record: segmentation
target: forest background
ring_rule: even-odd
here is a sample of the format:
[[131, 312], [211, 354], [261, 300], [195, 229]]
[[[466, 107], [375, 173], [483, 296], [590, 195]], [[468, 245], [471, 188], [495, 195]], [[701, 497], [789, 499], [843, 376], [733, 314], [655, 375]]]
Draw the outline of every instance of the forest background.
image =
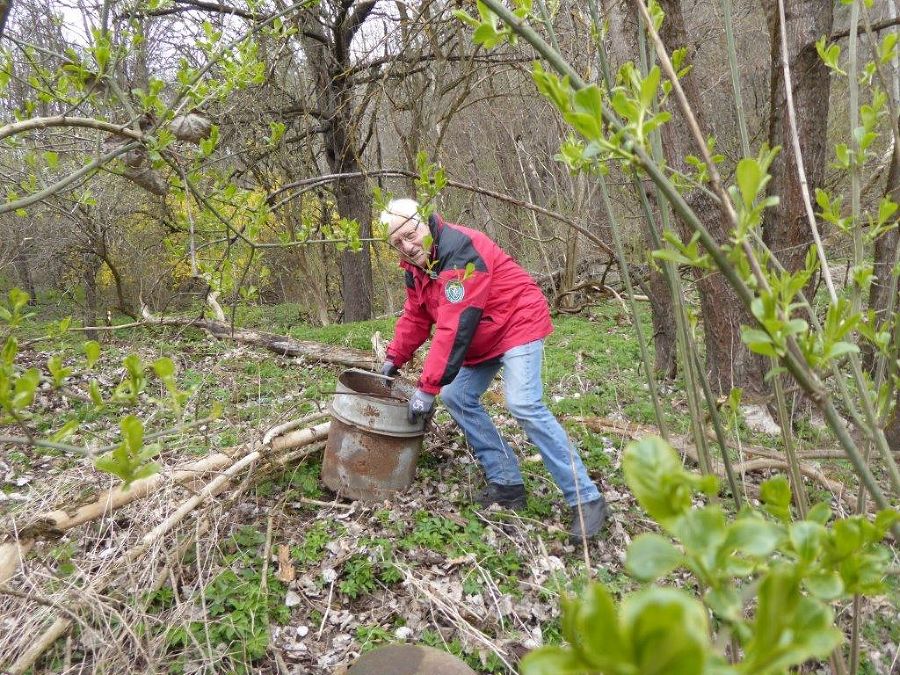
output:
[[[109, 481], [81, 459], [114, 447], [96, 466], [130, 483], [169, 473], [201, 428], [213, 449], [248, 443], [240, 377], [229, 396], [211, 395], [195, 359], [246, 361], [259, 408], [250, 417], [259, 432], [286, 416], [308, 413], [325, 400], [339, 364], [373, 366], [402, 304], [404, 284], [376, 216], [388, 196], [414, 195], [450, 220], [484, 230], [535, 275], [559, 317], [562, 351], [582, 344], [574, 362], [548, 356], [555, 407], [587, 445], [616, 448], [594, 467], [625, 479], [641, 506], [681, 544], [676, 556], [657, 539], [642, 539], [648, 557], [673, 564], [629, 571], [650, 581], [683, 565], [693, 548], [672, 518], [688, 519], [674, 491], [672, 513], [652, 509], [643, 499], [621, 447], [632, 434], [622, 424], [645, 424], [692, 459], [706, 475], [719, 474], [733, 515], [776, 488], [748, 487], [742, 452], [750, 444], [770, 452], [756, 468], [789, 475], [793, 512], [799, 524], [823, 519], [812, 504], [821, 496], [840, 517], [897, 504], [898, 183], [896, 2], [666, 0], [655, 2], [2, 2], [0, 284], [7, 295], [1, 395], [8, 494], [33, 481], [36, 447], [51, 452], [43, 470], [58, 478], [11, 500], [8, 544], [19, 559], [41, 540], [33, 524], [69, 499], [74, 486], [99, 488]], [[130, 632], [147, 659], [208, 668], [217, 648], [237, 665], [272, 657], [279, 632], [252, 628], [211, 636], [191, 614], [195, 591], [245, 547], [265, 616], [283, 611], [269, 608], [270, 518], [260, 542], [208, 524], [225, 557], [207, 559], [190, 577], [159, 586], [186, 592], [191, 611], [169, 597], [156, 612], [182, 612], [183, 635], [136, 628], [102, 592], [116, 584], [95, 560], [61, 586], [58, 560], [66, 538], [33, 553], [46, 576], [8, 586], [6, 599], [25, 612], [30, 601], [50, 612], [62, 606], [69, 626], [46, 640], [54, 659], [73, 662], [71, 643], [56, 642], [74, 621], [81, 639], [74, 660], [123, 658], [84, 638], [99, 625]], [[813, 656], [854, 672], [859, 660], [863, 618], [873, 616], [892, 553], [873, 551], [892, 523], [881, 515], [854, 551], [843, 552], [862, 567], [817, 594], [799, 581], [818, 573], [804, 568], [793, 589], [820, 602], [810, 646], [792, 655], [795, 664]], [[322, 548], [305, 563], [324, 566], [313, 587], [363, 579], [362, 588], [401, 581], [417, 589], [409, 562], [392, 563], [385, 544], [354, 539], [325, 566]], [[750, 671], [774, 659], [758, 646], [763, 625], [758, 616], [745, 625], [722, 598], [705, 598], [706, 610], [731, 627], [725, 655]], [[482, 668], [511, 669], [518, 656], [491, 626], [425, 639], [457, 650]], [[300, 358], [317, 369], [292, 379], [279, 361], [264, 367], [266, 357], [193, 350], [184, 327]], [[399, 630], [394, 617], [318, 649], [324, 669]], [[739, 552], [761, 560], [776, 550], [800, 561], [793, 530], [755, 533], [773, 544]], [[490, 564], [509, 585], [481, 579], [498, 599], [524, 574], [509, 560]], [[471, 536], [477, 516], [426, 524], [447, 536]], [[571, 573], [568, 583], [596, 568], [587, 554], [561, 555]], [[848, 639], [844, 652], [824, 627], [834, 601]], [[14, 671], [31, 665], [29, 644], [4, 645]], [[711, 490], [667, 465], [663, 449], [652, 456], [683, 487]], [[265, 377], [283, 378], [267, 416], [261, 401]], [[103, 579], [90, 603], [73, 591], [85, 578]], [[116, 546], [123, 551], [141, 537], [141, 522], [127, 526]], [[333, 601], [314, 608], [321, 638]], [[744, 576], [771, 581], [778, 570], [754, 568]], [[91, 549], [76, 534], [66, 560]], [[695, 634], [702, 661], [718, 650]], [[289, 387], [302, 386], [301, 400], [284, 408]], [[142, 436], [179, 439], [160, 449]], [[605, 367], [623, 376], [600, 388]], [[302, 339], [333, 343], [313, 354]], [[449, 465], [438, 468], [439, 478], [459, 482]], [[698, 568], [699, 588], [719, 587]], [[819, 565], [838, 554], [822, 543]], [[359, 582], [338, 589], [351, 602]], [[878, 655], [870, 649], [862, 661], [877, 669]]]

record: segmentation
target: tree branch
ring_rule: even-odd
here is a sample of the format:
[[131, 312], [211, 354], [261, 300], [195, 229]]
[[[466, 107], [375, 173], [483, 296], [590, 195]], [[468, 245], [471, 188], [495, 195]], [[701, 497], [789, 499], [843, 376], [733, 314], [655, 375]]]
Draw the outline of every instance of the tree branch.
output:
[[5, 25], [9, 15], [11, 14], [12, 6], [12, 0], [0, 0], [0, 39], [2, 39]]
[[[874, 33], [900, 24], [900, 17], [896, 17], [887, 19], [871, 25], [871, 29]], [[829, 41], [833, 41], [849, 37], [850, 32], [850, 28], [832, 33], [829, 37]]]
[[77, 171], [41, 191], [20, 199], [0, 205], [0, 214], [14, 211], [18, 209], [25, 208], [50, 196], [57, 193], [72, 183], [93, 172], [116, 157], [140, 146], [138, 142], [130, 142], [94, 160]]
[[91, 118], [69, 117], [63, 115], [59, 116], [33, 118], [13, 123], [0, 127], [0, 140], [13, 135], [37, 129], [56, 127], [73, 127], [90, 128], [123, 136], [139, 141], [143, 140], [143, 134], [137, 132], [125, 125], [115, 124]]
[[[564, 223], [582, 234], [609, 255], [614, 255], [613, 251], [593, 233], [576, 223], [566, 216], [529, 202], [498, 192], [452, 180], [447, 180], [447, 186], [480, 194], [536, 212]], [[298, 181], [284, 186], [269, 195], [266, 202], [272, 205], [273, 211], [294, 198], [293, 195], [273, 204], [274, 198], [278, 195], [288, 190], [300, 187], [310, 187], [339, 180], [345, 178], [364, 176], [404, 177], [416, 178], [418, 174], [405, 170], [383, 170], [364, 172], [351, 172], [339, 174], [328, 174]]]
[[346, 48], [348, 48], [356, 33], [374, 8], [376, 4], [377, 0], [367, 0], [356, 5], [352, 12], [346, 18], [342, 26], [339, 27], [341, 31], [342, 37], [345, 41]]

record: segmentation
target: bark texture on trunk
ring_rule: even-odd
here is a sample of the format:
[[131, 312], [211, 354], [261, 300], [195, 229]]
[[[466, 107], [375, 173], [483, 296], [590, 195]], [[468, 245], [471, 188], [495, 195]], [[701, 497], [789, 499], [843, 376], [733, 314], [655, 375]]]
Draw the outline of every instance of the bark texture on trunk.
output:
[[15, 269], [23, 288], [29, 295], [29, 305], [36, 305], [36, 291], [29, 263], [29, 241], [23, 241], [15, 253], [14, 264]]
[[[786, 31], [797, 131], [810, 194], [823, 183], [826, 166], [826, 137], [830, 90], [829, 70], [818, 56], [815, 44], [817, 39], [831, 32], [833, 21], [833, 3], [820, 0], [785, 0]], [[780, 196], [780, 205], [767, 211], [763, 233], [763, 240], [787, 270], [794, 272], [803, 267], [807, 252], [813, 241], [806, 217], [795, 155], [792, 148], [791, 132], [787, 114], [781, 50], [780, 25], [777, 0], [763, 0], [771, 39], [771, 54], [772, 60], [769, 129], [769, 142], [772, 147], [781, 145], [782, 151], [771, 167], [770, 194]]]
[[[323, 123], [325, 156], [331, 173], [349, 173], [360, 171], [360, 157], [363, 147], [358, 131], [365, 102], [360, 106], [355, 105], [352, 84], [347, 78], [352, 66], [350, 48], [354, 37], [376, 3], [372, 0], [355, 2], [340, 1], [320, 3], [318, 18], [328, 30], [322, 30], [319, 22], [311, 22], [308, 27], [317, 38], [308, 37], [302, 42], [315, 74], [319, 116]], [[341, 253], [340, 267], [345, 322], [365, 320], [372, 317], [372, 298], [373, 290], [371, 256], [368, 242], [363, 242], [360, 252], [347, 250]], [[356, 221], [359, 225], [359, 238], [371, 238], [371, 200], [364, 177], [341, 179], [335, 183], [334, 194], [338, 213], [342, 218]]]
[[[699, 291], [706, 349], [706, 364], [711, 387], [717, 393], [728, 393], [732, 387], [741, 387], [747, 399], [759, 398], [764, 393], [762, 360], [743, 345], [740, 335], [741, 324], [752, 324], [751, 318], [724, 277], [719, 272], [699, 272], [695, 275]], [[668, 104], [673, 116], [671, 121], [662, 127], [663, 147], [666, 162], [678, 171], [690, 174], [691, 168], [683, 159], [688, 155], [697, 155], [698, 151], [683, 116], [673, 99]], [[718, 242], [724, 244], [728, 242], [730, 232], [724, 224], [728, 221], [714, 200], [702, 189], [684, 192], [684, 198]], [[680, 0], [661, 0], [660, 4], [666, 15], [660, 35], [669, 53], [689, 44]], [[709, 136], [710, 128], [705, 117], [701, 95], [696, 78], [691, 70], [680, 82], [704, 137]], [[685, 224], [679, 222], [682, 238], [690, 235]]]

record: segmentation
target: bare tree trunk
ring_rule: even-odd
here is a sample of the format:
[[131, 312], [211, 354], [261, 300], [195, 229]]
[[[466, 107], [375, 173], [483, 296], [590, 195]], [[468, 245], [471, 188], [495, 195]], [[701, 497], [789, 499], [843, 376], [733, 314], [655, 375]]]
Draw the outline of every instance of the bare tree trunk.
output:
[[[743, 345], [740, 335], [740, 325], [752, 323], [739, 300], [721, 273], [701, 273], [697, 271], [696, 278], [700, 296], [706, 351], [706, 362], [710, 384], [715, 393], [728, 393], [732, 387], [741, 387], [748, 398], [758, 398], [764, 394], [762, 361]], [[690, 173], [690, 168], [683, 158], [697, 152], [692, 136], [679, 110], [672, 109], [673, 120], [662, 127], [663, 149], [667, 164], [684, 173]], [[703, 190], [686, 191], [683, 196], [720, 245], [728, 242], [730, 233], [724, 225], [727, 221], [716, 202]], [[689, 44], [680, 0], [660, 0], [666, 16], [661, 32], [661, 37], [670, 53]], [[699, 88], [692, 70], [682, 78], [681, 85], [705, 138], [709, 132]], [[678, 222], [683, 236], [689, 231], [685, 223]]]
[[30, 245], [30, 238], [23, 238], [16, 250], [14, 261], [16, 272], [24, 289], [30, 295], [29, 304], [32, 305], [36, 304], [36, 290], [34, 284], [30, 266], [28, 261]]
[[12, 9], [12, 0], [0, 0], [0, 39], [2, 37], [7, 19]]
[[[97, 312], [98, 304], [96, 278], [99, 268], [99, 258], [93, 253], [86, 253], [83, 259], [84, 264], [83, 273], [85, 296], [84, 319], [85, 326], [97, 326]], [[85, 334], [89, 340], [99, 340], [99, 336], [96, 330], [88, 330]]]
[[[324, 124], [324, 143], [327, 162], [332, 173], [348, 173], [360, 171], [359, 160], [363, 147], [358, 135], [358, 127], [366, 102], [358, 109], [354, 104], [352, 85], [347, 78], [351, 62], [350, 46], [354, 36], [376, 4], [373, 0], [355, 2], [343, 0], [339, 2], [322, 3], [319, 8], [319, 16], [327, 30], [315, 22], [309, 24], [309, 33], [317, 36], [304, 38], [304, 47], [315, 73], [319, 104], [319, 113]], [[342, 290], [345, 322], [364, 320], [372, 317], [372, 270], [369, 243], [364, 241], [359, 252], [347, 250], [341, 254]], [[360, 239], [371, 238], [371, 200], [363, 177], [355, 177], [338, 180], [334, 188], [335, 200], [340, 217], [358, 222]]]
[[[874, 254], [874, 280], [870, 290], [869, 309], [874, 312], [879, 329], [891, 330], [893, 334], [893, 345], [900, 339], [900, 323], [897, 319], [898, 305], [900, 298], [894, 297], [894, 313], [890, 316], [886, 314], [890, 300], [889, 291], [892, 269], [897, 256], [897, 249], [900, 244], [900, 229], [896, 226], [876, 239]], [[895, 406], [891, 417], [886, 421], [884, 431], [889, 447], [894, 449], [900, 448], [900, 386], [895, 390]], [[896, 202], [900, 197], [900, 164], [897, 152], [895, 151], [888, 177], [886, 188], [886, 195]], [[871, 370], [874, 362], [874, 352], [872, 347], [867, 341], [863, 346], [863, 356], [867, 369]]]
[[[826, 122], [829, 110], [830, 82], [829, 71], [818, 55], [815, 44], [818, 38], [831, 32], [833, 21], [833, 3], [820, 0], [785, 0], [786, 31], [798, 136], [810, 193], [823, 184], [826, 165]], [[780, 205], [767, 211], [763, 233], [764, 241], [787, 271], [795, 272], [803, 267], [807, 252], [813, 241], [806, 219], [803, 200], [785, 107], [785, 96], [780, 43], [780, 26], [777, 0], [762, 0], [771, 37], [771, 84], [769, 142], [771, 146], [781, 145], [782, 151], [771, 169], [770, 194], [780, 196]]]
[[[653, 265], [648, 265], [648, 278], [644, 287], [650, 303], [655, 357], [654, 369], [658, 376], [667, 379], [674, 378], [677, 372], [677, 360], [676, 325], [671, 292], [663, 274]], [[610, 52], [615, 65], [620, 65], [628, 60], [637, 61], [637, 31], [636, 16], [629, 5], [629, 0], [602, 0], [605, 16], [609, 22]], [[653, 237], [650, 228], [653, 225], [642, 218], [641, 223], [643, 241], [649, 251], [653, 249]], [[647, 183], [644, 188], [648, 193], [648, 197], [652, 204], [651, 186]]]
[[110, 258], [108, 250], [104, 243], [100, 256], [101, 260], [106, 264], [110, 271], [113, 278], [118, 305], [116, 309], [122, 313], [134, 318], [138, 315], [134, 312], [125, 299], [124, 286], [121, 275], [116, 266]]
[[[373, 287], [371, 257], [369, 243], [364, 241], [360, 252], [345, 250], [341, 255], [342, 293], [344, 308], [343, 322], [363, 321], [372, 318], [372, 301]], [[340, 180], [335, 189], [336, 202], [340, 216], [357, 221], [360, 227], [359, 236], [364, 239], [371, 238], [371, 201], [363, 178]], [[358, 171], [355, 161], [352, 168], [335, 168], [333, 172]]]
[[[877, 324], [881, 330], [885, 322], [893, 322], [893, 317], [887, 316], [891, 273], [896, 257], [897, 248], [900, 243], [900, 228], [895, 227], [876, 238], [874, 250], [874, 280], [871, 286], [868, 305], [870, 310], [875, 313]], [[897, 160], [898, 154], [894, 153], [889, 173], [885, 192], [887, 196], [896, 202], [900, 199], [900, 167]], [[862, 345], [864, 364], [867, 370], [872, 370], [874, 359], [874, 352], [871, 343], [865, 342]], [[893, 309], [898, 310], [897, 298]]]

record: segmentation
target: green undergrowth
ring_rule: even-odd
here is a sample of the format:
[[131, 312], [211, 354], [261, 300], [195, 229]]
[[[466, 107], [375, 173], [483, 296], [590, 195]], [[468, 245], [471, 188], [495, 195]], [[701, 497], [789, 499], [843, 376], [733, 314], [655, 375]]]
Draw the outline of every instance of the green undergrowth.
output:
[[[164, 619], [177, 605], [175, 591], [167, 586], [145, 598], [148, 613], [157, 615], [162, 621], [148, 625], [166, 642], [171, 660], [168, 672], [182, 672], [196, 646], [206, 646], [221, 656], [220, 668], [222, 672], [247, 673], [255, 672], [255, 664], [266, 655], [269, 646], [271, 625], [285, 625], [290, 619], [291, 611], [284, 603], [286, 588], [276, 577], [271, 565], [263, 579], [262, 549], [266, 536], [253, 526], [242, 526], [222, 546], [221, 570], [203, 585], [202, 591], [192, 593], [193, 616], [202, 615], [204, 620], [181, 620], [168, 622]], [[183, 616], [184, 606], [179, 606], [176, 615]]]
[[[351, 522], [333, 515], [319, 518], [320, 508], [309, 500], [331, 500], [334, 496], [320, 484], [321, 461], [314, 457], [257, 483], [247, 497], [285, 516], [281, 541], [288, 541], [291, 564], [338, 607], [364, 612], [384, 602], [385, 594], [403, 594], [406, 571], [418, 573], [451, 560], [463, 594], [506, 595], [519, 599], [531, 592], [556, 606], [563, 595], [578, 594], [589, 581], [578, 551], [562, 551], [569, 508], [530, 444], [502, 407], [501, 387], [495, 386], [485, 404], [520, 456], [529, 502], [522, 513], [472, 511], [469, 502], [481, 479], [476, 464], [459, 462], [466, 443], [441, 406], [418, 463], [417, 484], [430, 483], [457, 494], [438, 511], [427, 504], [397, 514], [389, 508], [368, 509], [355, 516], [365, 532], [352, 531]], [[160, 450], [165, 458], [177, 463], [245, 442], [274, 424], [300, 417], [327, 405], [342, 366], [315, 364], [205, 336], [197, 330], [158, 327], [120, 330], [102, 335], [103, 352], [97, 367], [107, 381], [105, 393], [118, 384], [123, 356], [138, 350], [146, 363], [164, 354], [175, 361], [179, 388], [193, 392], [186, 408], [201, 411], [215, 402], [223, 404], [223, 416], [207, 428], [167, 439]], [[271, 561], [263, 584], [262, 553], [266, 518], [257, 517], [236, 528], [212, 558], [213, 572], [202, 580], [185, 580], [182, 588], [165, 587], [147, 600], [151, 618], [145, 627], [166, 643], [173, 673], [186, 666], [201, 651], [212, 646], [229, 672], [251, 672], [266, 661], [272, 627], [290, 622], [319, 627], [324, 614], [304, 606], [291, 609], [283, 605], [287, 587], [274, 576], [278, 565]], [[603, 417], [651, 425], [655, 423], [633, 327], [617, 305], [608, 304], [577, 317], [555, 317], [555, 332], [546, 340], [543, 376], [547, 404], [566, 426], [592, 477], [607, 491], [628, 492], [619, 462], [624, 440], [589, 430], [578, 418]], [[395, 319], [314, 328], [298, 324], [296, 306], [243, 308], [236, 325], [287, 334], [294, 338], [368, 350], [375, 330], [390, 340]], [[536, 589], [527, 585], [529, 557], [499, 530], [524, 523], [533, 526], [529, 546], [550, 546], [566, 565]], [[78, 401], [62, 408], [34, 412], [34, 427], [53, 431], [72, 418], [93, 428], [111, 427], [122, 411], [112, 404], [100, 408]], [[466, 651], [459, 640], [430, 629], [416, 634], [416, 640], [459, 655], [478, 672], [502, 672], [504, 667], [494, 655]], [[392, 621], [354, 626], [354, 648], [363, 651], [394, 640], [404, 618], [398, 614]], [[679, 382], [664, 385], [661, 400], [668, 424], [675, 433], [690, 432]], [[636, 587], [616, 562], [599, 565], [593, 576], [618, 598]], [[75, 366], [82, 336], [64, 335], [35, 345], [32, 349], [67, 354]], [[612, 506], [632, 537], [649, 525], [632, 502]], [[896, 637], [896, 628], [876, 617], [865, 625], [864, 638], [873, 644]], [[34, 452], [12, 449], [5, 459], [19, 473], [32, 470]], [[560, 644], [563, 632], [558, 617], [549, 617], [542, 628], [545, 644]], [[797, 430], [801, 449], [823, 442], [822, 434], [804, 421]], [[737, 421], [737, 428], [744, 441], [778, 449], [780, 438], [749, 434]], [[57, 563], [61, 575], [77, 560], [78, 551], [60, 550]], [[162, 426], [179, 421], [174, 411], [157, 409], [153, 422]], [[168, 622], [180, 602], [191, 605], [190, 619]], [[148, 398], [165, 394], [158, 385], [141, 395]], [[830, 497], [813, 485], [812, 501]], [[49, 326], [38, 305], [38, 325]], [[57, 457], [55, 450], [41, 450], [43, 457]], [[496, 639], [510, 639], [510, 634], [497, 632]], [[4, 484], [2, 490], [26, 489]]]

